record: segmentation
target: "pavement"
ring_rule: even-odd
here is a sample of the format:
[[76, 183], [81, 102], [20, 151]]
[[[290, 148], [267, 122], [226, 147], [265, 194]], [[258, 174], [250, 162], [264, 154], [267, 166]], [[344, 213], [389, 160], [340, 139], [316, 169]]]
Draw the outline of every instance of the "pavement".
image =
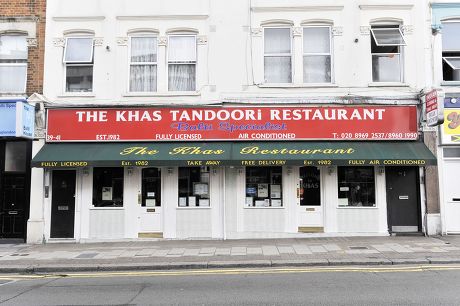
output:
[[0, 244], [0, 273], [39, 273], [117, 271], [231, 268], [250, 268], [308, 266], [381, 265], [401, 265], [460, 264], [460, 236], [425, 237], [421, 236], [391, 236], [387, 237], [351, 237], [275, 239], [233, 240], [144, 240], [92, 243], [51, 243], [40, 245], [9, 243]]

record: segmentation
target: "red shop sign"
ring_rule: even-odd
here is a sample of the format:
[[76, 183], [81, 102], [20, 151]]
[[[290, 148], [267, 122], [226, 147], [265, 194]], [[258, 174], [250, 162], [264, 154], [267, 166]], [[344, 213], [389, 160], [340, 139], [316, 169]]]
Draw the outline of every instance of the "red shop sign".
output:
[[346, 140], [412, 140], [417, 139], [417, 114], [415, 106], [372, 106], [365, 107], [248, 107], [182, 108], [110, 108], [48, 109], [47, 142], [75, 141], [185, 141], [208, 140]]

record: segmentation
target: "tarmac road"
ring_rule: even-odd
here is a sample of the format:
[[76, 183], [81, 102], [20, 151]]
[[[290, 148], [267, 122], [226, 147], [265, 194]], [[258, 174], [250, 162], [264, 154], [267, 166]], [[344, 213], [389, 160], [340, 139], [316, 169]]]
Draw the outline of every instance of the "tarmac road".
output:
[[460, 265], [427, 265], [423, 266], [337, 267], [320, 267], [247, 269], [159, 271], [82, 273], [59, 275], [20, 275], [8, 274], [0, 275], [0, 305], [166, 305], [320, 305], [460, 305]]

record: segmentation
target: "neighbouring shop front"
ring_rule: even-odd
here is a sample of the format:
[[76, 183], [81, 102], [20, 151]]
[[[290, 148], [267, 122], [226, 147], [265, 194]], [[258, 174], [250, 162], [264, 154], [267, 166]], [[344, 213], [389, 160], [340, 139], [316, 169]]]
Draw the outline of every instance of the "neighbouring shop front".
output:
[[460, 107], [457, 105], [460, 100], [460, 94], [448, 94], [444, 100], [444, 123], [439, 127], [441, 139], [440, 150], [440, 156], [442, 156], [440, 168], [440, 182], [442, 199], [441, 208], [443, 229], [443, 233], [452, 234], [456, 234], [460, 233], [460, 191], [458, 187], [458, 175], [460, 172]]
[[25, 100], [19, 99], [10, 99], [6, 100], [0, 100], [0, 238], [14, 238], [25, 239], [27, 222], [29, 211], [30, 177], [30, 168], [32, 141], [30, 140], [34, 135], [34, 125], [35, 111], [33, 106], [28, 104]]
[[248, 107], [48, 109], [47, 142], [33, 159], [32, 166], [45, 168], [45, 188], [51, 191], [44, 200], [46, 238], [72, 238], [80, 240], [157, 237], [172, 238], [221, 238], [296, 237], [319, 235], [386, 235], [390, 232], [416, 232], [422, 230], [423, 166], [436, 164], [435, 158], [418, 138], [418, 122], [416, 106], [351, 106], [347, 107]]

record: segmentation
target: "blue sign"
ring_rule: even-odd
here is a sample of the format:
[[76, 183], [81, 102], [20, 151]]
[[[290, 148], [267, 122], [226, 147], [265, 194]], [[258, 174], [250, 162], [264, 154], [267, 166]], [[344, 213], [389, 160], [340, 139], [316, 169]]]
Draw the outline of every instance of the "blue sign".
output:
[[35, 111], [35, 106], [25, 103], [19, 102], [17, 106], [21, 108], [18, 113], [21, 117], [17, 119], [16, 133], [16, 137], [34, 138]]
[[444, 100], [444, 107], [447, 108], [460, 108], [460, 97], [446, 97]]
[[0, 137], [15, 137], [16, 135], [16, 103], [0, 103]]
[[5, 103], [0, 103], [0, 137], [10, 137], [33, 138], [34, 136], [35, 110], [34, 106], [24, 102], [7, 102]]

